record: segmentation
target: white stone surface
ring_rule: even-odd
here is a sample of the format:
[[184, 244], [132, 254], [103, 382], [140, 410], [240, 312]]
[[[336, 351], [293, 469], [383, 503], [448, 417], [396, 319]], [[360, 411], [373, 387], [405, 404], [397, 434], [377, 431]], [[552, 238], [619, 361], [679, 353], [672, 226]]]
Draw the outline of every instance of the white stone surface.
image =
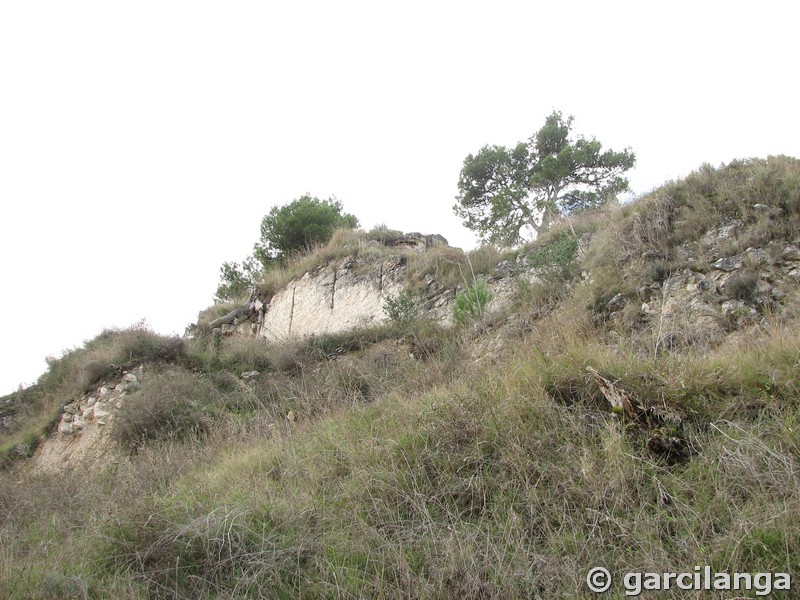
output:
[[111, 409], [108, 403], [99, 401], [93, 407], [95, 419], [100, 419], [108, 417], [111, 411]]
[[380, 324], [387, 319], [383, 307], [387, 295], [396, 295], [404, 289], [402, 273], [405, 269], [390, 259], [381, 264], [377, 263], [365, 273], [360, 273], [357, 265], [323, 269], [312, 273], [307, 273], [300, 279], [292, 282], [272, 298], [260, 328], [260, 335], [271, 341], [278, 341], [324, 333], [335, 333]]

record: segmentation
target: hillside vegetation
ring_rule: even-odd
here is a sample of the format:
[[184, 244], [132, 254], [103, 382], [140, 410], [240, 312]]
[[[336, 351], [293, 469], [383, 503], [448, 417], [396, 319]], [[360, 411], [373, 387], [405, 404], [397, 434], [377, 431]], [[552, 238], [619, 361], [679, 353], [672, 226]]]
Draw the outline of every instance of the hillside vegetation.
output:
[[[274, 346], [248, 337], [162, 338], [143, 328], [108, 332], [51, 364], [36, 386], [1, 400], [11, 424], [0, 432], [6, 468], [0, 473], [0, 596], [7, 598], [567, 598], [588, 595], [585, 579], [592, 566], [604, 566], [616, 577], [608, 598], [624, 597], [621, 576], [628, 572], [685, 572], [704, 564], [719, 572], [785, 572], [800, 586], [800, 334], [797, 309], [800, 304], [800, 161], [782, 156], [702, 168], [625, 206], [582, 212], [556, 223], [536, 242], [506, 254], [486, 247], [468, 257], [446, 246], [409, 267], [408, 290], [417, 294], [424, 275], [433, 273], [457, 283], [496, 276], [497, 268], [537, 270], [538, 281], [519, 280], [511, 307], [447, 329], [421, 318]], [[112, 423], [113, 451], [103, 466], [40, 474], [28, 466], [37, 444], [56, 425], [63, 403], [140, 366], [147, 375]], [[340, 254], [341, 245], [373, 253], [355, 232], [345, 232], [315, 254], [298, 259], [266, 285], [284, 286], [288, 276]], [[672, 588], [657, 596], [682, 599], [687, 593]], [[778, 592], [771, 597], [796, 597], [796, 592]]]

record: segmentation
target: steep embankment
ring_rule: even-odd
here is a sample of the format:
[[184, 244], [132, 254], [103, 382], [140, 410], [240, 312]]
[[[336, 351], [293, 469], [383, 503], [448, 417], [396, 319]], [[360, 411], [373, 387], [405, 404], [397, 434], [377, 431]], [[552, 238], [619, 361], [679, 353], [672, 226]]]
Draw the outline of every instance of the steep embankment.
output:
[[[697, 564], [724, 573], [786, 573], [797, 586], [800, 550], [800, 334], [799, 328], [800, 161], [780, 157], [703, 169], [622, 208], [572, 217], [536, 243], [510, 255], [482, 249], [469, 257], [476, 274], [509, 289], [507, 303], [467, 327], [442, 327], [423, 319], [272, 344], [257, 336], [203, 332], [167, 358], [163, 341], [120, 332], [91, 351], [134, 348], [161, 371], [124, 399], [112, 430], [121, 459], [102, 471], [33, 475], [23, 465], [1, 476], [2, 593], [9, 597], [205, 597], [560, 598], [586, 595], [586, 573], [598, 564], [614, 576], [611, 595], [623, 596], [626, 572], [692, 572]], [[442, 248], [408, 256], [402, 285], [426, 303], [430, 286], [454, 290], [469, 266], [460, 254]], [[344, 258], [330, 248], [317, 255], [315, 270], [340, 269]], [[769, 588], [778, 576], [759, 579], [756, 591], [789, 598], [795, 592]], [[305, 269], [268, 288], [272, 298], [311, 271]], [[84, 373], [88, 353], [63, 359]], [[658, 597], [686, 597], [673, 586]], [[103, 373], [88, 389], [120, 375]], [[708, 597], [731, 597], [721, 589]]]

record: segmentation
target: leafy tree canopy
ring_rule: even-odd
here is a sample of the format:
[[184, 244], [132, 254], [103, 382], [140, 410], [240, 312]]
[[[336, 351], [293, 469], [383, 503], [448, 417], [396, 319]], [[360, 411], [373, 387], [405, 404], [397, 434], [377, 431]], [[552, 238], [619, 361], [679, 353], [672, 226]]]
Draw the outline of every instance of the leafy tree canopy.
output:
[[316, 245], [328, 242], [336, 229], [343, 228], [354, 229], [359, 226], [358, 220], [353, 214], [343, 213], [342, 203], [333, 198], [324, 201], [309, 195], [305, 195], [282, 207], [274, 207], [263, 219], [261, 225], [261, 240], [255, 245], [254, 254], [266, 268], [274, 262], [283, 262], [294, 254], [307, 250]]
[[249, 256], [240, 263], [236, 262], [224, 262], [220, 269], [220, 280], [216, 292], [216, 300], [220, 302], [228, 302], [243, 301], [252, 290], [261, 275], [260, 265], [253, 256]]
[[563, 118], [561, 112], [554, 111], [546, 120], [544, 126], [526, 142], [520, 142], [513, 149], [502, 146], [485, 146], [475, 155], [471, 154], [465, 159], [458, 183], [459, 194], [454, 210], [468, 228], [478, 233], [484, 241], [504, 245], [514, 245], [524, 240], [526, 232], [531, 230], [538, 234], [548, 229], [553, 219], [561, 214], [598, 206], [628, 188], [628, 181], [622, 175], [635, 164], [635, 155], [629, 148], [619, 152], [603, 149], [599, 141], [582, 137], [570, 139], [573, 117]]
[[220, 269], [220, 280], [216, 293], [216, 301], [229, 302], [242, 301], [262, 278], [265, 270], [282, 264], [294, 254], [324, 243], [328, 242], [337, 228], [356, 228], [359, 224], [355, 216], [342, 212], [342, 204], [334, 198], [323, 200], [305, 195], [281, 207], [275, 207], [262, 219], [260, 240], [255, 244], [253, 254], [241, 262], [224, 262]]

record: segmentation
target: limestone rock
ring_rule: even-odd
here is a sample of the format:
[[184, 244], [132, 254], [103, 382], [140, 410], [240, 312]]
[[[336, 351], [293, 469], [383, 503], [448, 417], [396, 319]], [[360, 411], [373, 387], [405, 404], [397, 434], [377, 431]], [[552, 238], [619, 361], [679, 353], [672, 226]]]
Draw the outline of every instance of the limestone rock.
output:
[[781, 258], [785, 261], [800, 261], [800, 250], [796, 245], [792, 245], [787, 247], [783, 250], [781, 254]]
[[752, 262], [758, 265], [763, 265], [767, 263], [769, 259], [767, 252], [763, 248], [758, 248], [748, 247], [745, 252], [745, 256]]
[[606, 305], [608, 310], [613, 313], [622, 310], [626, 303], [626, 299], [624, 295], [620, 293], [614, 296]]
[[93, 410], [95, 419], [100, 419], [107, 418], [111, 413], [110, 405], [106, 402], [99, 401], [93, 406]]
[[742, 300], [728, 300], [723, 303], [721, 307], [724, 314], [728, 316], [745, 315], [753, 316], [757, 314], [757, 311], [751, 307], [747, 306]]
[[513, 265], [507, 260], [503, 260], [497, 265], [496, 270], [497, 274], [501, 277], [505, 277], [510, 276], [513, 272]]
[[254, 378], [259, 375], [259, 371], [255, 370], [251, 370], [253, 371], [247, 371], [243, 373], [242, 373], [241, 377], [245, 380], [249, 380]]
[[726, 272], [731, 272], [742, 268], [743, 264], [741, 260], [737, 257], [725, 257], [719, 259], [712, 265], [715, 269]]
[[755, 203], [752, 207], [755, 210], [765, 214], [771, 218], [775, 218], [783, 215], [784, 211], [781, 207], [774, 207], [759, 203]]
[[136, 381], [130, 381], [132, 382], [127, 382], [117, 385], [116, 390], [123, 393], [129, 393], [137, 391], [141, 389], [141, 384]]
[[66, 422], [62, 421], [59, 425], [58, 430], [61, 433], [68, 434], [72, 434], [73, 432], [73, 424], [70, 422]]
[[334, 333], [377, 325], [388, 320], [384, 308], [385, 298], [395, 296], [405, 289], [406, 258], [402, 256], [391, 256], [376, 265], [357, 260], [346, 268], [321, 269], [307, 273], [301, 278], [292, 282], [272, 297], [269, 308], [263, 315], [260, 325], [260, 336], [272, 341], [277, 341], [323, 333]]
[[416, 232], [411, 232], [391, 241], [387, 241], [386, 247], [402, 247], [421, 252], [427, 249], [443, 245], [448, 245], [447, 241], [443, 236], [436, 234], [426, 235]]
[[734, 237], [738, 234], [740, 225], [738, 223], [734, 223], [722, 227], [718, 230], [717, 237], [718, 240], [725, 240]]

